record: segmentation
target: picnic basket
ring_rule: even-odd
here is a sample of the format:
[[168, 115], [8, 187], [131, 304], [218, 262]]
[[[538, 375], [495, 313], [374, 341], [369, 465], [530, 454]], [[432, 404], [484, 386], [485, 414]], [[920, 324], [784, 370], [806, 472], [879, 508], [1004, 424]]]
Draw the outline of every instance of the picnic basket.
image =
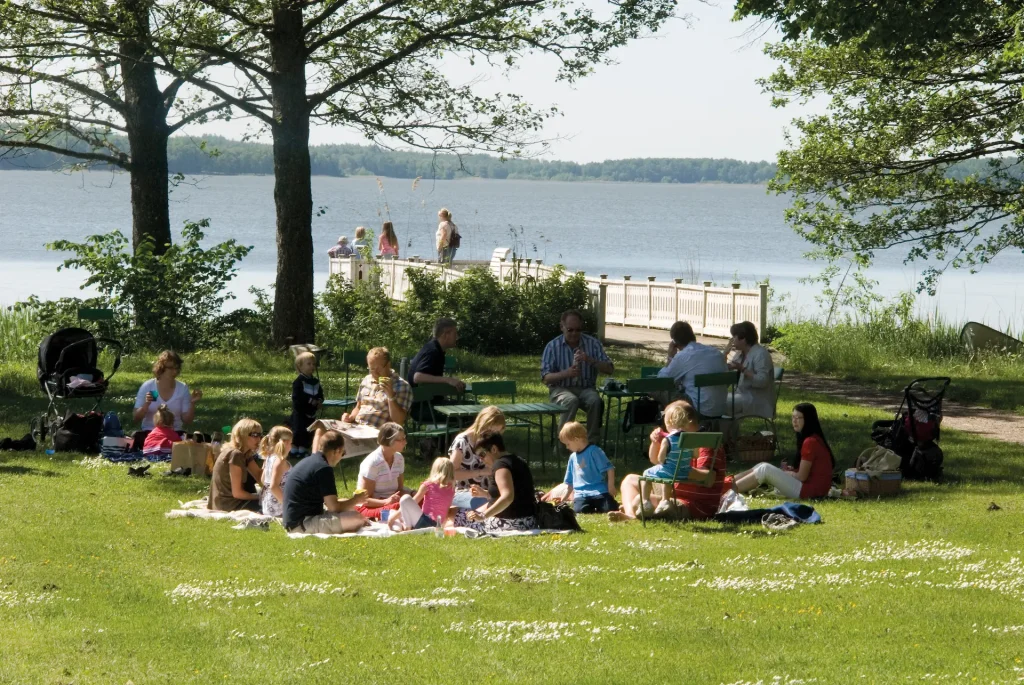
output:
[[774, 434], [769, 431], [764, 431], [757, 433], [737, 436], [728, 443], [727, 450], [728, 460], [743, 463], [754, 463], [773, 460], [776, 449], [776, 439]]

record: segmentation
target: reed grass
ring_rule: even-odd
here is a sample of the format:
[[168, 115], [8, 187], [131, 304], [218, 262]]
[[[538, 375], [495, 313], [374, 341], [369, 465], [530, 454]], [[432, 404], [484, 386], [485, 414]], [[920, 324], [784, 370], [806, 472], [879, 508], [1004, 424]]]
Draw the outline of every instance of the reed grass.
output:
[[8, 307], [0, 309], [0, 358], [7, 360], [27, 360], [35, 357], [41, 337], [41, 328], [32, 313], [26, 310], [16, 310]]

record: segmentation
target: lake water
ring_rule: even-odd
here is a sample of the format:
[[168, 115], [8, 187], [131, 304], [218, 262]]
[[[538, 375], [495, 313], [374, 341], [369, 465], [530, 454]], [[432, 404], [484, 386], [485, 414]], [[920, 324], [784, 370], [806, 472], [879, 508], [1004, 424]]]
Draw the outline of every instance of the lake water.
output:
[[[688, 282], [711, 280], [721, 284], [737, 280], [747, 287], [769, 277], [776, 291], [791, 293], [791, 307], [807, 315], [815, 314], [814, 287], [799, 284], [798, 279], [819, 272], [821, 266], [802, 258], [809, 246], [783, 222], [787, 199], [767, 194], [763, 186], [731, 185], [631, 184], [477, 180], [447, 181], [313, 177], [314, 208], [325, 207], [325, 214], [314, 219], [316, 285], [322, 289], [327, 277], [326, 251], [342, 233], [352, 239], [357, 224], [378, 229], [382, 218], [391, 217], [404, 255], [432, 256], [437, 209], [448, 206], [463, 236], [459, 259], [488, 259], [495, 246], [515, 247], [520, 253], [595, 275], [671, 278], [682, 277]], [[99, 172], [64, 174], [41, 171], [0, 171], [0, 235], [5, 249], [0, 254], [0, 303], [9, 304], [33, 294], [48, 299], [76, 294], [84, 275], [74, 272], [55, 272], [62, 257], [45, 249], [45, 243], [59, 239], [76, 240], [117, 229], [131, 235], [130, 193], [127, 175]], [[183, 221], [210, 218], [209, 243], [231, 238], [254, 247], [231, 287], [239, 297], [233, 306], [249, 303], [248, 286], [273, 284], [276, 256], [272, 177], [214, 175], [174, 189], [171, 201], [172, 231], [178, 233]], [[938, 313], [953, 321], [980, 320], [994, 326], [1021, 328], [1024, 293], [1019, 277], [1024, 259], [1019, 253], [1001, 255], [980, 274], [952, 273], [944, 277], [937, 298], [920, 298], [921, 312]], [[898, 255], [882, 253], [871, 273], [885, 296], [914, 287], [922, 266], [904, 267]]]

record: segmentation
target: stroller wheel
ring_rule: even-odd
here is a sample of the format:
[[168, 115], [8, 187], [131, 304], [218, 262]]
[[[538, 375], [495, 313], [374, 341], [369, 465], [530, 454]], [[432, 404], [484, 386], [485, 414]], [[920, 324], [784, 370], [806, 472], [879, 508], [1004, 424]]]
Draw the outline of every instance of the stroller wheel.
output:
[[38, 446], [40, 444], [46, 439], [49, 432], [49, 418], [47, 414], [36, 416], [32, 421], [31, 426], [31, 436]]

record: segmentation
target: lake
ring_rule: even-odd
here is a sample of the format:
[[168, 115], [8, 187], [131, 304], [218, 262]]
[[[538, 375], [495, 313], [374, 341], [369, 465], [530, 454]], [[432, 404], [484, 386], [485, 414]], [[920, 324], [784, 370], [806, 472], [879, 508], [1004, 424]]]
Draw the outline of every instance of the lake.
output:
[[[748, 286], [768, 278], [777, 292], [791, 293], [791, 309], [813, 316], [815, 287], [799, 284], [798, 279], [819, 272], [821, 266], [802, 257], [809, 247], [782, 219], [788, 199], [767, 194], [763, 186], [553, 182], [496, 180], [418, 181], [395, 179], [313, 177], [314, 208], [325, 208], [313, 221], [317, 289], [323, 287], [327, 277], [326, 251], [342, 234], [352, 239], [357, 224], [378, 230], [382, 220], [391, 217], [400, 241], [402, 255], [432, 256], [437, 209], [448, 206], [463, 236], [459, 259], [488, 259], [494, 247], [514, 247], [519, 253], [596, 275], [671, 278], [680, 277], [691, 283], [709, 279], [721, 285], [736, 280]], [[62, 257], [45, 249], [45, 243], [58, 239], [81, 240], [89, 235], [119, 230], [131, 236], [130, 192], [127, 175], [105, 172], [0, 171], [0, 229], [5, 249], [0, 257], [0, 303], [9, 304], [34, 294], [46, 299], [75, 295], [83, 274], [55, 271]], [[210, 218], [209, 243], [231, 238], [254, 247], [231, 287], [239, 298], [232, 306], [249, 303], [248, 287], [272, 285], [277, 254], [271, 176], [212, 176], [178, 186], [171, 194], [172, 231], [178, 235], [183, 221]], [[920, 297], [919, 310], [956, 321], [977, 320], [1002, 328], [1008, 325], [1020, 330], [1024, 290], [1017, 275], [1024, 266], [1022, 254], [1002, 254], [979, 274], [952, 273], [944, 277], [937, 298]], [[886, 296], [914, 287], [923, 265], [904, 267], [896, 254], [881, 253], [871, 274]]]

